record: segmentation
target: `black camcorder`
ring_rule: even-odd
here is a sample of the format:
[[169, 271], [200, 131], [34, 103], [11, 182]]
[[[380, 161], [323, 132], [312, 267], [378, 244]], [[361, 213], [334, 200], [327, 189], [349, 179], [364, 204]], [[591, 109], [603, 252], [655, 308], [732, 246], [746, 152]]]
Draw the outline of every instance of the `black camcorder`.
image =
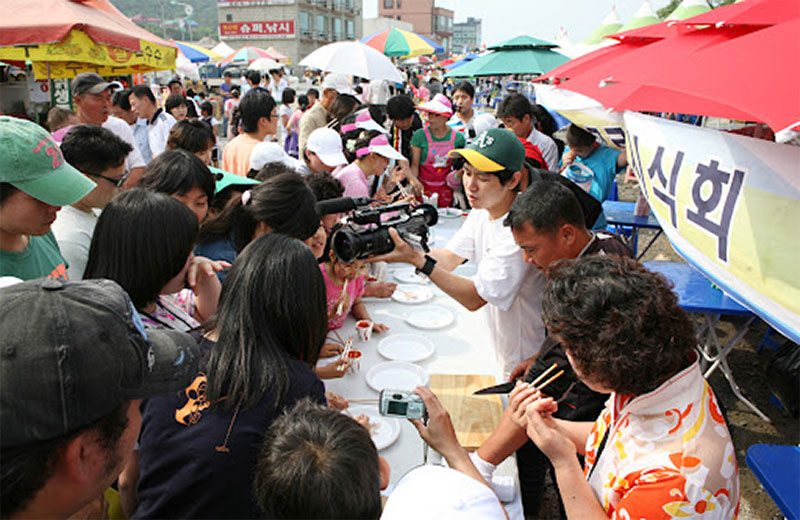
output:
[[[423, 204], [413, 208], [406, 202], [391, 205], [356, 209], [341, 228], [334, 232], [332, 239], [332, 250], [342, 262], [351, 262], [357, 259], [364, 259], [371, 256], [391, 252], [395, 246], [388, 229], [394, 227], [403, 240], [428, 252], [429, 226], [435, 225], [438, 220], [438, 212], [432, 205]], [[399, 213], [383, 222], [381, 217], [389, 213]]]

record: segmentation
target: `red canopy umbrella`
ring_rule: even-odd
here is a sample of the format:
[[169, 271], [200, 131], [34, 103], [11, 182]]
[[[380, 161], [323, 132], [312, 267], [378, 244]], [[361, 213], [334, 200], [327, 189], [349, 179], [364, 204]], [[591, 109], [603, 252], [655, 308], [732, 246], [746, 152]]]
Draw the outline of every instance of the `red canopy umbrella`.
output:
[[800, 16], [800, 3], [796, 0], [774, 0], [762, 1], [750, 0], [731, 4], [715, 9], [694, 17], [684, 20], [672, 22], [681, 25], [699, 25], [703, 24], [718, 25], [760, 25], [765, 26], [774, 25]]
[[769, 27], [747, 25], [703, 28], [659, 41], [619, 56], [562, 82], [559, 87], [583, 94], [597, 100], [608, 109], [621, 110], [672, 112], [713, 116], [767, 123], [776, 133], [800, 124], [800, 17]]

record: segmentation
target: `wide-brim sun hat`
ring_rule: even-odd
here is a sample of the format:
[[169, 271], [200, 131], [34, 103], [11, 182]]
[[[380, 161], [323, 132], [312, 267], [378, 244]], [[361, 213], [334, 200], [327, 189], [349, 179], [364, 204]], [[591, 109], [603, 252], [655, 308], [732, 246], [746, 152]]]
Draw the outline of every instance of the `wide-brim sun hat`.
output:
[[449, 117], [453, 115], [453, 111], [452, 104], [448, 98], [442, 94], [436, 94], [432, 99], [417, 106], [417, 109], [423, 111]]

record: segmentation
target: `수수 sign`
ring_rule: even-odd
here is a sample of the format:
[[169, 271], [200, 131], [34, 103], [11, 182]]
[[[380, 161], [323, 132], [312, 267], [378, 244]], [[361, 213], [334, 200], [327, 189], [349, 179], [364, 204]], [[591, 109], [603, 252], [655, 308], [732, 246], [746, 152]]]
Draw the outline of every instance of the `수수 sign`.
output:
[[230, 39], [260, 39], [283, 38], [289, 38], [295, 35], [295, 28], [293, 20], [284, 20], [280, 21], [248, 22], [232, 22], [220, 23], [220, 37]]

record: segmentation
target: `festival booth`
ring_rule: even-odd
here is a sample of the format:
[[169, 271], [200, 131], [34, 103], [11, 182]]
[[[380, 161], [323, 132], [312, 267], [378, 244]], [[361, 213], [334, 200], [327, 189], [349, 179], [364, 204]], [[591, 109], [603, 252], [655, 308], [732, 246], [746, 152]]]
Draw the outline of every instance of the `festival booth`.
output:
[[[800, 177], [800, 147], [796, 146], [800, 128], [800, 46], [796, 45], [800, 27], [800, 4], [790, 0], [750, 0], [709, 11], [696, 17], [636, 29], [637, 42], [618, 38], [622, 43], [596, 51], [547, 74], [557, 84], [536, 86], [540, 101], [589, 130], [610, 145], [626, 149], [629, 161], [656, 219], [675, 249], [689, 264], [679, 271], [672, 266], [650, 265], [671, 277], [684, 307], [700, 315], [699, 343], [703, 348], [708, 374], [719, 368], [728, 377], [733, 393], [765, 421], [767, 417], [740, 392], [725, 358], [753, 321], [759, 317], [790, 340], [800, 342], [800, 285], [796, 279], [800, 257]], [[769, 125], [777, 142], [736, 135], [747, 131], [725, 132], [646, 115], [641, 112], [717, 117]], [[722, 345], [713, 327], [721, 315], [744, 316], [734, 339]], [[697, 272], [703, 275], [699, 284], [684, 283]], [[743, 63], [749, 64], [750, 74], [741, 74]], [[705, 307], [690, 299], [694, 296], [703, 299]]]
[[81, 72], [96, 72], [106, 77], [173, 69], [175, 65], [177, 49], [170, 43], [141, 28], [127, 18], [107, 0], [7, 0], [3, 2], [4, 15], [0, 20], [0, 60], [25, 72], [26, 83], [22, 84], [10, 82], [0, 85], [0, 106], [3, 112], [13, 112], [9, 108], [36, 102], [68, 106], [72, 103], [68, 80]]

